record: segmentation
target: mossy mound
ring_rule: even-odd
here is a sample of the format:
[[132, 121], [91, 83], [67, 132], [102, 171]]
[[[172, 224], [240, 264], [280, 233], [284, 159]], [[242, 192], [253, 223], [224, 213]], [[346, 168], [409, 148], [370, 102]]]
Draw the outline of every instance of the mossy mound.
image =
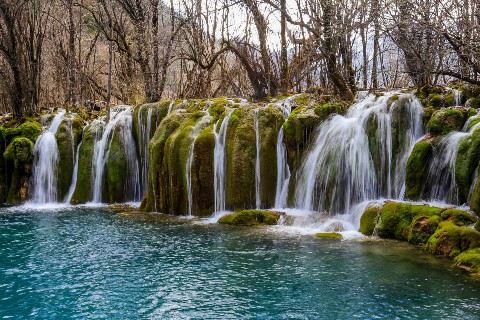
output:
[[466, 203], [470, 192], [470, 188], [474, 171], [478, 167], [480, 158], [480, 129], [476, 129], [471, 136], [466, 137], [462, 140], [458, 149], [457, 157], [455, 165], [455, 181], [457, 185], [459, 203]]
[[458, 255], [462, 252], [480, 246], [480, 232], [470, 228], [467, 228], [456, 225], [453, 221], [444, 221], [439, 224], [438, 228], [435, 232], [429, 239], [427, 245], [428, 250], [436, 255], [440, 255], [454, 257]]
[[72, 203], [74, 204], [85, 203], [92, 200], [93, 176], [92, 178], [93, 164], [93, 157], [95, 144], [103, 132], [103, 128], [97, 124], [93, 124], [86, 128], [85, 131], [79, 153], [78, 171], [76, 188], [72, 198]]
[[465, 211], [451, 208], [446, 210], [441, 213], [441, 219], [451, 221], [455, 224], [459, 226], [466, 226], [474, 224], [477, 220], [478, 219], [471, 214]]
[[256, 199], [255, 188], [256, 139], [254, 124], [254, 108], [239, 108], [234, 111], [230, 118], [227, 134], [226, 153], [226, 202], [227, 210], [235, 210], [235, 208], [254, 208]]
[[285, 213], [273, 211], [253, 210], [243, 210], [238, 212], [224, 216], [218, 220], [218, 223], [223, 224], [242, 226], [270, 225], [276, 225], [279, 219]]
[[432, 116], [428, 123], [428, 130], [432, 136], [444, 135], [450, 132], [455, 131], [460, 131], [468, 118], [469, 114], [468, 109], [460, 107], [451, 107], [436, 111]]
[[423, 191], [425, 182], [427, 178], [428, 172], [428, 166], [433, 150], [432, 143], [428, 140], [424, 140], [417, 143], [414, 147], [407, 162], [406, 173], [406, 198], [412, 200], [418, 200], [421, 198]]
[[378, 229], [378, 234], [380, 237], [397, 239], [398, 240], [409, 241], [414, 244], [419, 243], [423, 239], [428, 239], [427, 235], [434, 232], [435, 230], [433, 226], [436, 220], [441, 219], [440, 213], [445, 209], [423, 205], [416, 205], [405, 203], [388, 202], [390, 203], [385, 204], [380, 211], [380, 220], [377, 227]]
[[6, 202], [9, 204], [18, 204], [26, 201], [28, 196], [29, 183], [32, 172], [33, 151], [34, 143], [29, 139], [25, 137], [15, 137], [10, 143], [3, 154], [4, 159], [13, 164], [13, 169], [10, 178], [10, 183]]
[[79, 116], [72, 119], [65, 119], [60, 125], [55, 136], [56, 138], [59, 154], [59, 162], [57, 168], [57, 198], [60, 202], [65, 198], [69, 190], [72, 180], [72, 174], [75, 162], [77, 147], [81, 140], [84, 122]]
[[325, 233], [318, 233], [317, 232], [316, 237], [322, 238], [335, 239], [341, 239], [344, 237], [341, 234], [333, 232], [329, 232]]
[[367, 236], [372, 236], [374, 232], [376, 225], [379, 209], [374, 207], [368, 209], [362, 214], [360, 222], [360, 229], [359, 231], [363, 234]]
[[41, 124], [35, 121], [26, 121], [19, 126], [15, 128], [7, 128], [5, 131], [5, 137], [7, 141], [11, 141], [16, 137], [24, 137], [29, 139], [30, 141], [35, 142], [42, 131], [42, 127]]
[[456, 266], [469, 272], [476, 273], [480, 273], [480, 247], [468, 250], [462, 253], [455, 257], [455, 260]]

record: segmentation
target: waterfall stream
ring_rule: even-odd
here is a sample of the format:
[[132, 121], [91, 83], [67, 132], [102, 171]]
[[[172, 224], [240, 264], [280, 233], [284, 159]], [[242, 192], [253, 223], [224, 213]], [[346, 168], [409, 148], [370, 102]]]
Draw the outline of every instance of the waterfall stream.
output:
[[261, 149], [260, 132], [259, 127], [258, 110], [254, 110], [254, 125], [256, 140], [256, 150], [255, 173], [255, 180], [256, 208], [260, 210], [261, 204], [260, 184], [261, 182], [260, 162], [261, 156]]
[[149, 147], [149, 142], [152, 136], [152, 116], [153, 112], [152, 108], [148, 108], [147, 112], [146, 119], [143, 119], [145, 113], [141, 111], [144, 110], [145, 106], [142, 106], [138, 112], [138, 120], [140, 132], [140, 139], [139, 143], [141, 168], [140, 191], [141, 197], [147, 193], [148, 185], [149, 154], [148, 145]]
[[224, 118], [217, 133], [217, 129], [218, 121], [213, 127], [213, 132], [215, 136], [214, 161], [214, 183], [215, 205], [215, 212], [224, 212], [226, 208], [225, 202], [226, 194], [226, 139], [229, 121], [231, 116], [235, 109], [231, 109]]
[[[276, 151], [277, 161], [277, 176], [276, 187], [275, 204], [275, 208], [285, 208], [287, 205], [287, 201], [288, 189], [290, 178], [291, 173], [287, 161], [287, 151], [284, 140], [284, 130], [283, 124], [279, 131], [277, 139]], [[276, 104], [284, 115], [286, 122], [291, 112], [291, 104], [292, 98], [288, 98], [282, 102]]]
[[48, 130], [39, 136], [35, 144], [33, 151], [34, 156], [33, 167], [32, 185], [33, 187], [32, 200], [36, 203], [52, 203], [57, 201], [57, 167], [59, 159], [58, 148], [55, 135], [67, 112], [61, 108], [53, 119]]
[[[405, 115], [401, 110], [396, 110], [399, 106], [398, 101], [388, 102], [395, 92], [390, 92], [378, 98], [374, 95], [369, 95], [363, 100], [356, 103], [349, 108], [346, 116], [336, 115], [328, 119], [316, 130], [314, 142], [304, 158], [297, 173], [295, 196], [295, 207], [306, 210], [325, 211], [332, 213], [346, 212], [354, 205], [367, 200], [377, 199], [382, 197], [399, 199], [403, 189], [406, 163], [410, 152], [416, 140], [423, 135], [422, 117], [423, 109], [417, 99], [412, 96], [403, 97], [409, 100], [404, 104], [408, 111]], [[392, 121], [405, 121], [406, 127], [405, 132], [398, 131], [394, 135], [404, 137], [393, 150]], [[375, 140], [372, 144], [372, 135], [368, 133], [375, 129]]]
[[120, 106], [112, 110], [110, 121], [105, 124], [105, 118], [95, 120], [92, 126], [102, 128], [102, 136], [95, 144], [94, 149], [92, 173], [93, 177], [93, 191], [92, 202], [101, 204], [105, 170], [110, 148], [115, 129], [120, 136], [121, 143], [124, 148], [124, 153], [127, 163], [127, 175], [128, 179], [125, 183], [127, 189], [124, 190], [126, 200], [135, 201], [139, 201], [141, 196], [140, 193], [140, 182], [138, 161], [132, 131], [132, 109], [128, 106]]
[[[75, 160], [73, 172], [72, 177], [72, 182], [64, 202], [68, 204], [69, 203], [71, 202], [74, 193], [76, 188], [77, 178], [78, 172], [79, 158], [80, 150], [83, 140], [81, 140], [77, 147], [77, 149], [75, 155]], [[83, 136], [86, 127], [84, 127], [82, 135]]]

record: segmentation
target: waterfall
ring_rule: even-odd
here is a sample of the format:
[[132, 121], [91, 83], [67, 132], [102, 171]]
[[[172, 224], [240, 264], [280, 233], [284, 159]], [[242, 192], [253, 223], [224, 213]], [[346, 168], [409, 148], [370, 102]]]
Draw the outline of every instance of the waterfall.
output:
[[[287, 205], [288, 188], [290, 179], [290, 170], [287, 161], [287, 150], [284, 141], [284, 131], [283, 124], [279, 131], [277, 139], [276, 151], [277, 161], [277, 172], [276, 189], [275, 204], [275, 208], [285, 208]], [[277, 105], [283, 113], [285, 118], [285, 122], [287, 121], [289, 116], [291, 112], [291, 98], [289, 98], [278, 104]]]
[[[71, 202], [74, 193], [76, 188], [77, 178], [78, 172], [79, 158], [80, 150], [83, 140], [84, 139], [82, 139], [78, 145], [77, 148], [75, 156], [75, 162], [73, 171], [72, 176], [72, 182], [69, 188], [69, 190], [66, 197], [64, 202], [68, 204]], [[86, 126], [83, 129], [82, 136], [83, 138]]]
[[172, 100], [169, 105], [167, 113], [167, 116], [170, 115], [170, 114], [172, 111], [173, 106], [175, 101], [173, 100]]
[[454, 98], [455, 106], [460, 106], [462, 105], [461, 100], [462, 96], [462, 92], [458, 90], [454, 90]]
[[[391, 92], [377, 98], [373, 95], [369, 95], [363, 100], [352, 105], [345, 116], [335, 115], [322, 123], [315, 133], [315, 138], [310, 149], [306, 153], [297, 173], [295, 196], [295, 207], [307, 210], [326, 211], [333, 213], [338, 213], [349, 210], [352, 206], [367, 200], [377, 199], [381, 197], [394, 198], [400, 198], [404, 187], [405, 169], [409, 154], [415, 142], [423, 133], [422, 120], [423, 108], [416, 98], [410, 95], [403, 95], [401, 99], [408, 99], [404, 105], [409, 111], [404, 115], [401, 109], [400, 98], [395, 102], [388, 101], [396, 92]], [[396, 132], [396, 136], [405, 134], [399, 146], [393, 151], [392, 136], [392, 124], [394, 120], [395, 112], [399, 112], [397, 121], [407, 121], [406, 132]], [[375, 138], [377, 149], [374, 154], [376, 162], [370, 149], [370, 142], [371, 138]], [[375, 135], [369, 134], [371, 127], [375, 128]]]
[[[458, 193], [455, 176], [455, 167], [460, 145], [464, 139], [472, 135], [475, 130], [480, 127], [480, 122], [475, 124], [469, 130], [468, 128], [471, 122], [479, 116], [471, 116], [466, 122], [461, 132], [452, 132], [441, 138], [439, 142], [434, 147], [432, 157], [433, 161], [429, 164], [426, 186], [431, 186], [429, 194], [429, 199], [439, 201], [443, 201], [449, 203], [459, 204]], [[475, 182], [477, 178], [478, 167], [472, 181]], [[468, 196], [468, 201], [473, 191], [473, 185]]]
[[33, 194], [32, 198], [35, 203], [52, 203], [57, 201], [57, 167], [59, 159], [58, 148], [55, 135], [66, 113], [64, 109], [60, 109], [53, 119], [49, 129], [39, 136], [35, 144], [33, 151], [34, 156], [32, 182], [33, 190]]
[[215, 208], [215, 212], [224, 212], [226, 208], [226, 203], [225, 205], [226, 197], [226, 140], [228, 125], [231, 116], [235, 109], [231, 109], [227, 114], [223, 120], [220, 127], [219, 131], [217, 133], [217, 129], [218, 121], [213, 127], [213, 132], [215, 136], [214, 159], [214, 180]]
[[209, 124], [212, 118], [207, 110], [201, 120], [194, 125], [190, 133], [192, 138], [192, 142], [190, 146], [186, 166], [186, 179], [188, 199], [188, 216], [193, 216], [193, 197], [191, 175], [194, 155], [194, 151], [195, 143], [196, 139], [204, 128]]
[[126, 200], [136, 201], [140, 201], [140, 182], [138, 162], [136, 152], [135, 145], [132, 133], [132, 111], [130, 106], [116, 107], [111, 113], [111, 117], [109, 122], [105, 124], [105, 118], [93, 121], [92, 125], [97, 131], [103, 127], [101, 138], [95, 143], [93, 155], [93, 165], [92, 169], [93, 183], [93, 194], [92, 201], [95, 203], [102, 203], [102, 192], [106, 163], [108, 159], [114, 131], [116, 128], [121, 140], [124, 153], [127, 163], [127, 171], [126, 175], [129, 179], [125, 183], [127, 190], [124, 190]]
[[[151, 130], [152, 128], [151, 123], [153, 111], [151, 107], [145, 106], [141, 106], [138, 112], [138, 120], [140, 132], [140, 139], [139, 143], [140, 149], [141, 174], [140, 185], [140, 195], [143, 196], [147, 193], [148, 185], [149, 156], [149, 149], [148, 151], [149, 144], [152, 134]], [[143, 120], [144, 114], [142, 111], [146, 107], [148, 108], [147, 113], [147, 118]]]
[[258, 110], [254, 110], [254, 125], [256, 140], [256, 151], [255, 174], [255, 179], [256, 201], [256, 208], [260, 210], [261, 204], [260, 184], [261, 180], [260, 163], [261, 149], [260, 132], [259, 127]]

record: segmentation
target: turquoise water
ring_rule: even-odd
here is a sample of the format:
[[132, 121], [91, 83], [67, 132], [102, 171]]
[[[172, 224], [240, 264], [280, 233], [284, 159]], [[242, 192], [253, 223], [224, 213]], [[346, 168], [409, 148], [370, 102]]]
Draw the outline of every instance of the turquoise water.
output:
[[164, 222], [116, 216], [97, 207], [41, 211], [0, 209], [0, 318], [65, 319], [370, 319], [477, 319], [480, 314], [480, 282], [450, 266], [451, 261], [433, 257], [414, 247], [394, 242], [335, 241], [282, 232], [280, 228], [250, 229], [188, 223]]

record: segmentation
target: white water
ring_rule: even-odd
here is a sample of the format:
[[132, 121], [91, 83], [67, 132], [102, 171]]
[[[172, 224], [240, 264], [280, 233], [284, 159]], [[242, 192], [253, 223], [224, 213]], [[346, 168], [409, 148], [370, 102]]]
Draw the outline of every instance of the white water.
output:
[[127, 163], [127, 171], [126, 175], [129, 179], [125, 183], [126, 189], [124, 193], [125, 200], [139, 201], [141, 196], [140, 193], [140, 185], [139, 168], [132, 131], [132, 111], [130, 106], [122, 106], [114, 109], [111, 113], [111, 117], [109, 122], [105, 124], [105, 118], [97, 120], [92, 123], [93, 129], [103, 128], [103, 132], [101, 137], [95, 144], [94, 148], [92, 174], [93, 178], [93, 191], [92, 202], [97, 203], [101, 203], [105, 169], [108, 158], [114, 131], [120, 135], [121, 143], [124, 148], [124, 153]]
[[58, 148], [55, 135], [67, 111], [60, 109], [53, 119], [49, 129], [39, 136], [35, 144], [33, 152], [34, 156], [33, 166], [32, 185], [33, 186], [32, 201], [36, 203], [52, 203], [57, 201], [57, 167], [59, 159]]
[[213, 127], [213, 132], [215, 136], [214, 161], [214, 177], [215, 211], [216, 213], [220, 212], [224, 212], [226, 207], [225, 203], [226, 193], [226, 139], [228, 127], [228, 123], [232, 114], [236, 110], [232, 108], [227, 114], [223, 120], [220, 127], [219, 131], [217, 133], [217, 129], [218, 121]]
[[[287, 206], [288, 188], [290, 180], [290, 175], [291, 175], [287, 160], [287, 150], [284, 141], [284, 130], [283, 124], [279, 131], [277, 139], [276, 151], [277, 159], [277, 174], [276, 189], [275, 204], [275, 208], [284, 208]], [[292, 98], [289, 98], [277, 104], [277, 105], [285, 116], [285, 123], [291, 113], [291, 106]]]
[[[354, 104], [348, 111], [346, 116], [336, 115], [322, 123], [317, 130], [315, 139], [303, 160], [297, 173], [295, 196], [295, 207], [306, 210], [325, 211], [333, 213], [348, 212], [353, 205], [369, 200], [381, 198], [401, 199], [404, 182], [406, 162], [415, 142], [423, 133], [422, 120], [423, 108], [416, 98], [408, 96], [407, 108], [409, 112], [402, 117], [407, 117], [407, 124], [406, 132], [396, 132], [405, 136], [397, 151], [392, 149], [392, 117], [398, 102], [388, 105], [388, 99], [396, 93], [392, 92], [378, 98], [373, 95], [369, 95], [363, 100]], [[378, 146], [379, 165], [376, 165], [369, 148], [369, 137], [367, 133], [369, 122], [377, 125], [375, 136]]]
[[261, 146], [259, 124], [258, 114], [259, 110], [254, 110], [254, 125], [256, 140], [256, 151], [255, 174], [255, 179], [256, 201], [256, 208], [260, 210], [261, 204], [260, 184], [261, 182], [261, 170], [260, 166], [261, 152]]
[[167, 113], [167, 116], [170, 115], [170, 114], [172, 111], [175, 101], [173, 100], [172, 100], [169, 105]]
[[[138, 120], [140, 131], [140, 139], [139, 143], [141, 168], [140, 191], [141, 196], [143, 196], [147, 193], [148, 189], [148, 181], [149, 159], [149, 149], [148, 151], [149, 144], [152, 134], [152, 117], [153, 111], [151, 107], [147, 106], [141, 106], [138, 112]], [[142, 112], [144, 108], [148, 108], [147, 112], [146, 119], [144, 119], [144, 112]]]
[[192, 181], [191, 175], [194, 156], [195, 141], [203, 129], [204, 129], [209, 125], [212, 118], [207, 110], [201, 120], [194, 125], [190, 133], [192, 140], [189, 150], [186, 166], [186, 177], [188, 200], [188, 216], [193, 216], [193, 200]]
[[[72, 176], [72, 182], [69, 188], [69, 190], [66, 197], [64, 202], [68, 205], [71, 201], [76, 188], [77, 179], [78, 171], [79, 156], [80, 150], [83, 140], [78, 144], [75, 156], [75, 161], [74, 168]], [[85, 132], [85, 127], [84, 130]], [[83, 138], [83, 133], [82, 136]]]
[[455, 106], [461, 106], [462, 104], [461, 105], [462, 92], [458, 90], [454, 90], [454, 98]]

